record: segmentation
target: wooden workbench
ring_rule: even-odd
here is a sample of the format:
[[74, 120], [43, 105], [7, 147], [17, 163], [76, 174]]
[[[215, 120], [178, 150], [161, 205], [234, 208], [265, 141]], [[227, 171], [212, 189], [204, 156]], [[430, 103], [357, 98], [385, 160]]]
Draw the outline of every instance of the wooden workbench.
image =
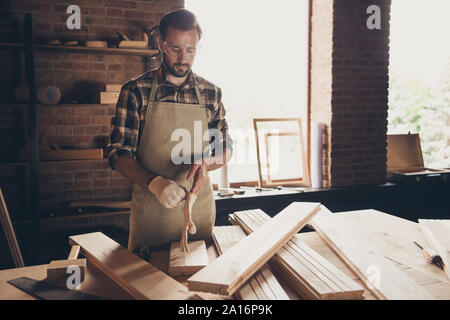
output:
[[[360, 210], [351, 212], [337, 213], [340, 217], [370, 243], [388, 259], [400, 267], [404, 272], [418, 283], [437, 299], [450, 299], [450, 282], [446, 277], [443, 271], [434, 266], [427, 263], [419, 250], [411, 241], [416, 241], [421, 244], [426, 244], [417, 223], [406, 220], [374, 210]], [[101, 272], [88, 262], [85, 281], [81, 285], [81, 291], [109, 299], [132, 299], [129, 295]], [[29, 267], [4, 270], [0, 270], [0, 299], [34, 299], [30, 296], [6, 282], [17, 277], [26, 276], [38, 280], [45, 280], [47, 264]], [[375, 299], [365, 285], [326, 244], [315, 232], [306, 232], [300, 234], [303, 241], [365, 288], [364, 299]], [[169, 257], [168, 249], [152, 252], [151, 263], [163, 271], [167, 272]], [[210, 262], [217, 257], [214, 247], [210, 242], [208, 246], [208, 253]], [[300, 299], [282, 279], [280, 279], [288, 294], [293, 299]], [[180, 282], [186, 284], [186, 277], [175, 277]]]

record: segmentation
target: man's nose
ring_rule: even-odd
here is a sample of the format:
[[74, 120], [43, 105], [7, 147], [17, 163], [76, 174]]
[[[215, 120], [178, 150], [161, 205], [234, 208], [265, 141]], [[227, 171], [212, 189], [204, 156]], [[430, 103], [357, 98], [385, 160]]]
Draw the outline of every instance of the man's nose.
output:
[[187, 62], [188, 60], [188, 55], [186, 51], [182, 50], [181, 50], [180, 54], [178, 56], [178, 62], [183, 63]]

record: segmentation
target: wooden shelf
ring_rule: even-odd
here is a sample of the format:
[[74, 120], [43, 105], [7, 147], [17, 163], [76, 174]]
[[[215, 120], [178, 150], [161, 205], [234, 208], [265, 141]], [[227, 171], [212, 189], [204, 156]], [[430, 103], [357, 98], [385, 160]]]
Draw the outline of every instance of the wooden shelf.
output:
[[[86, 104], [76, 103], [59, 103], [57, 104], [39, 104], [35, 105], [39, 108], [44, 107], [53, 107], [57, 108], [66, 107], [95, 107], [93, 108], [100, 107], [111, 107], [111, 106], [115, 107], [115, 104], [108, 104], [90, 103]], [[26, 103], [21, 103], [14, 102], [10, 103], [0, 103], [0, 108], [6, 108], [10, 107], [21, 108], [28, 108], [30, 104]]]
[[10, 43], [0, 42], [0, 49], [16, 49], [14, 48], [21, 49], [25, 49], [25, 44], [23, 43]]
[[[107, 160], [107, 158], [103, 158], [101, 159], [82, 159], [62, 160], [49, 160], [39, 161], [39, 163], [47, 164], [51, 163], [62, 162], [84, 161], [98, 161]], [[0, 166], [27, 166], [31, 164], [31, 162], [29, 161], [20, 161], [18, 162], [0, 162]]]
[[15, 167], [20, 166], [29, 166], [30, 164], [30, 162], [26, 161], [28, 162], [4, 162], [0, 163], [0, 166], [11, 166]]
[[76, 219], [80, 219], [96, 217], [100, 217], [116, 215], [128, 215], [130, 214], [130, 210], [122, 210], [118, 211], [110, 211], [106, 212], [90, 213], [85, 213], [75, 214], [64, 216], [56, 216], [41, 218], [41, 223], [59, 221], [71, 220]]
[[[102, 54], [125, 55], [150, 56], [156, 56], [159, 52], [158, 50], [146, 49], [108, 48], [85, 47], [81, 46], [75, 46], [53, 45], [42, 45], [36, 44], [34, 46], [35, 50], [42, 51], [55, 51], [59, 52], [82, 53], [87, 53]], [[25, 49], [25, 45], [20, 43], [0, 43], [0, 49]]]

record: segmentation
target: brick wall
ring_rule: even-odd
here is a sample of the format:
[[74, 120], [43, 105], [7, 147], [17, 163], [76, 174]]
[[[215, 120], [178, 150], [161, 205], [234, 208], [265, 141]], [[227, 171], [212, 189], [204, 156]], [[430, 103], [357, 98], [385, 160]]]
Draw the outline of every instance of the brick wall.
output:
[[[115, 109], [114, 105], [98, 105], [99, 91], [104, 91], [106, 83], [120, 84], [152, 68], [157, 62], [141, 56], [69, 53], [36, 51], [35, 64], [37, 85], [56, 85], [61, 89], [63, 97], [69, 99], [90, 97], [90, 104], [60, 104], [52, 106], [38, 105], [39, 134], [48, 141], [63, 146], [78, 148], [102, 148], [108, 143], [111, 130], [110, 122]], [[185, 6], [183, 0], [79, 0], [8, 0], [0, 3], [0, 42], [23, 42], [22, 22], [25, 12], [33, 13], [36, 43], [45, 44], [47, 40], [106, 40], [110, 46], [117, 42], [117, 31], [124, 33], [131, 39], [142, 39], [142, 31], [149, 31], [166, 12]], [[67, 209], [68, 202], [75, 200], [125, 200], [131, 198], [132, 183], [118, 172], [109, 168], [107, 159], [57, 162], [41, 162], [40, 167], [41, 193], [41, 206], [44, 217], [51, 213], [57, 215]], [[0, 50], [0, 67], [2, 74], [0, 78], [0, 133], [4, 150], [0, 157], [0, 161], [15, 162], [19, 160], [19, 152], [27, 139], [27, 105], [18, 104], [14, 96], [14, 89], [25, 77], [24, 54], [20, 51]], [[29, 167], [21, 165], [12, 167], [0, 166], [0, 181], [10, 211], [15, 220], [27, 219], [27, 198], [30, 192], [28, 183]], [[67, 7], [74, 4], [79, 5], [81, 12], [81, 30], [70, 30], [66, 27]]]
[[[337, 0], [324, 0], [322, 1], [313, 1], [312, 14], [312, 35], [311, 70], [312, 74], [311, 93], [311, 120], [324, 122], [326, 127], [324, 131], [325, 141], [323, 161], [325, 186], [339, 186], [365, 184], [380, 184], [385, 182], [386, 166], [386, 145], [388, 86], [390, 0], [359, 1]], [[368, 5], [378, 5], [381, 10], [381, 29], [369, 30], [366, 26], [366, 21], [369, 16], [366, 12]]]

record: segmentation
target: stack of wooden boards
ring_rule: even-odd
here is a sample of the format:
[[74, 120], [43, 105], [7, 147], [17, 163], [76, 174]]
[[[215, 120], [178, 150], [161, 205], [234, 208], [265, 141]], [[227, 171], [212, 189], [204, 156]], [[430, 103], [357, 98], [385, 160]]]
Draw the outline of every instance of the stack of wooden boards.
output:
[[[237, 290], [236, 294], [239, 299], [244, 300], [288, 300], [289, 298], [281, 285], [274, 275], [269, 265], [265, 264], [246, 282]], [[213, 236], [214, 242], [219, 254], [221, 255], [233, 246], [246, 237], [246, 235], [239, 226], [223, 226], [219, 227], [214, 227]]]
[[[318, 300], [319, 299], [362, 299], [364, 289], [359, 285], [300, 240], [296, 235], [272, 257], [271, 262], [273, 266], [291, 285], [300, 296], [306, 299]], [[239, 225], [244, 229], [246, 233], [250, 233], [271, 220], [271, 218], [260, 209], [236, 212], [230, 216], [230, 222]]]
[[205, 291], [229, 296], [233, 294], [249, 279], [286, 243], [316, 214], [320, 207], [320, 203], [294, 202], [287, 207], [278, 214], [269, 222], [234, 245], [211, 263], [188, 279], [188, 286], [190, 290], [199, 291]]
[[[272, 218], [260, 210], [249, 210], [236, 212], [229, 217], [234, 226], [214, 227], [213, 238], [218, 252], [220, 256], [208, 265], [187, 279], [188, 288], [145, 261], [141, 259], [101, 233], [95, 233], [70, 237], [71, 244], [81, 246], [83, 252], [90, 262], [105, 273], [136, 299], [191, 299], [214, 298], [236, 294], [239, 299], [288, 299], [288, 296], [272, 272], [277, 271], [302, 298], [309, 299], [362, 299], [364, 290], [361, 286], [301, 241], [301, 237], [295, 234], [309, 222], [320, 236], [367, 286], [377, 299], [434, 299], [431, 295], [398, 267], [378, 252], [354, 230], [345, 225], [339, 218], [319, 203], [306, 203], [294, 202]], [[421, 222], [426, 231], [432, 229], [433, 240], [427, 240], [435, 245], [435, 249], [448, 261], [448, 222]], [[206, 296], [198, 291], [209, 292], [215, 294]]]

